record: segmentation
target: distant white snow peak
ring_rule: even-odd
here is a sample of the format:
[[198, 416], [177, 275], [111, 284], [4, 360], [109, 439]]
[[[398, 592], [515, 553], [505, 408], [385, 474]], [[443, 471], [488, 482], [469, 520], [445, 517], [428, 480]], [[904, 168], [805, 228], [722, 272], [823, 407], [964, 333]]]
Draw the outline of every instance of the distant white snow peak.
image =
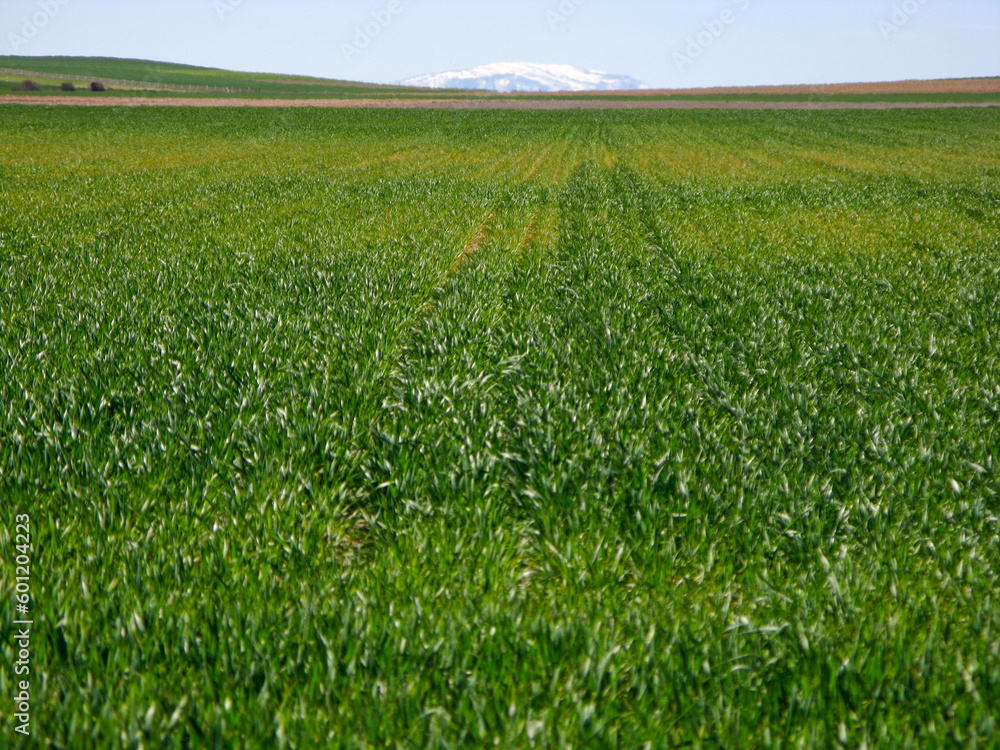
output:
[[437, 88], [490, 90], [501, 92], [532, 92], [632, 90], [646, 88], [641, 82], [631, 77], [578, 68], [570, 65], [522, 63], [494, 63], [463, 70], [416, 77], [399, 82], [406, 86]]

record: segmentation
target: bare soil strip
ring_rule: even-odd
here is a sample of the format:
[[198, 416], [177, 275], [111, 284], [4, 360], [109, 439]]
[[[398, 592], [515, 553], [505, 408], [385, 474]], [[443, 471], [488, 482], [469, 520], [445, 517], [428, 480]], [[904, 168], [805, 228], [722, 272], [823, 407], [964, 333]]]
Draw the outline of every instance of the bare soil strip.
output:
[[633, 100], [532, 99], [459, 100], [449, 99], [410, 100], [406, 99], [274, 99], [200, 98], [167, 97], [159, 98], [44, 96], [0, 95], [0, 105], [9, 104], [58, 106], [125, 107], [263, 108], [413, 109], [476, 110], [614, 110], [618, 109], [675, 110], [701, 110], [722, 109], [745, 110], [924, 109], [967, 107], [998, 107], [1000, 103], [924, 102], [762, 101], [721, 100], [647, 100], [640, 93]]

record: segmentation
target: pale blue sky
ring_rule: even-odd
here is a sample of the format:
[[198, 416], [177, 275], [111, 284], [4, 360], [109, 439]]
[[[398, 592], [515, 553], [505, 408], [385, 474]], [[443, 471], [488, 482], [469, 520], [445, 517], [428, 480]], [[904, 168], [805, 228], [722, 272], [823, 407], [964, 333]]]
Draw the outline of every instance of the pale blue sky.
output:
[[654, 87], [843, 82], [1000, 75], [1000, 0], [326, 0], [0, 0], [0, 55], [93, 55], [140, 58], [262, 72], [292, 73], [381, 82], [495, 62], [565, 63], [635, 77]]

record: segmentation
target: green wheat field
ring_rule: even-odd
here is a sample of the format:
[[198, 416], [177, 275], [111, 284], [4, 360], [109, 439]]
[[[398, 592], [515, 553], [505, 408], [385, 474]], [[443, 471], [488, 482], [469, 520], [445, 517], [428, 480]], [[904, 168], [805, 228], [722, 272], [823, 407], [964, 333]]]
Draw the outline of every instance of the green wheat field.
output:
[[[0, 746], [15, 748], [986, 748], [1000, 743], [1000, 110], [805, 112], [431, 112], [352, 110], [143, 110], [0, 106]], [[32, 736], [14, 733], [15, 516], [31, 515]]]

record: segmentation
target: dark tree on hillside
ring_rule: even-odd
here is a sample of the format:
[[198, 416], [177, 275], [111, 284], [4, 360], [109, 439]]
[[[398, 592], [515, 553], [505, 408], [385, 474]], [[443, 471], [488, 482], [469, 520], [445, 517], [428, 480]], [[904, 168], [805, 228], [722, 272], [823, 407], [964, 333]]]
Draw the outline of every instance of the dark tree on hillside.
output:
[[102, 92], [107, 91], [105, 87], [102, 83], [98, 82], [92, 82], [90, 85], [90, 90], [94, 92]]

